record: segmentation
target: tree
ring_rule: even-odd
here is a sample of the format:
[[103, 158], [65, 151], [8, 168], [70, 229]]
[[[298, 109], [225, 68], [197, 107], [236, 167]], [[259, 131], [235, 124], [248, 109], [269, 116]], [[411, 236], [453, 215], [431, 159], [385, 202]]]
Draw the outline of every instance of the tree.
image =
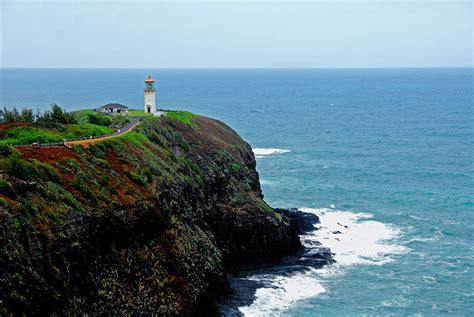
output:
[[74, 116], [61, 108], [60, 106], [55, 103], [51, 104], [51, 109], [52, 110], [43, 112], [42, 114], [37, 116], [37, 120], [39, 123], [48, 124], [69, 124], [76, 123], [76, 120]]
[[96, 113], [91, 113], [87, 115], [87, 121], [92, 124], [105, 126], [109, 126], [112, 122], [112, 119], [108, 116], [102, 114]]
[[2, 122], [6, 123], [17, 122], [19, 121], [19, 116], [20, 118], [18, 111], [14, 106], [12, 110], [11, 110], [5, 107], [0, 111], [1, 116], [3, 117]]
[[54, 103], [52, 104], [51, 105], [51, 113], [52, 121], [56, 123], [68, 124], [75, 123], [76, 123], [76, 121], [73, 115], [64, 110], [59, 106], [55, 103]]
[[25, 108], [23, 109], [22, 109], [19, 116], [19, 120], [17, 121], [27, 123], [32, 123], [33, 121], [33, 110], [29, 108]]

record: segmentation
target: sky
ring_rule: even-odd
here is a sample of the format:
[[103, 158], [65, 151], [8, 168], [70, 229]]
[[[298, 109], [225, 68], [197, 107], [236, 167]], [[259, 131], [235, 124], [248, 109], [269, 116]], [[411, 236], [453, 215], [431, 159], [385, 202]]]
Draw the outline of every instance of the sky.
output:
[[0, 0], [0, 67], [83, 68], [353, 68], [386, 67], [473, 67], [473, 2], [459, 0], [437, 1], [433, 0], [403, 1], [390, 0], [360, 1], [248, 1], [242, 0], [213, 2], [176, 0], [172, 1], [38, 1]]

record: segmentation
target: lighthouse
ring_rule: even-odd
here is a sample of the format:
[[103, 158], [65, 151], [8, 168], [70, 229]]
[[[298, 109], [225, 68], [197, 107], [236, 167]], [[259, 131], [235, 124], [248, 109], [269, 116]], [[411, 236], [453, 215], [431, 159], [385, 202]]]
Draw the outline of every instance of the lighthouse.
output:
[[147, 76], [149, 77], [145, 80], [144, 97], [144, 112], [147, 113], [155, 113], [156, 111], [155, 96], [156, 89], [155, 91], [154, 85], [155, 81], [150, 77], [152, 76]]

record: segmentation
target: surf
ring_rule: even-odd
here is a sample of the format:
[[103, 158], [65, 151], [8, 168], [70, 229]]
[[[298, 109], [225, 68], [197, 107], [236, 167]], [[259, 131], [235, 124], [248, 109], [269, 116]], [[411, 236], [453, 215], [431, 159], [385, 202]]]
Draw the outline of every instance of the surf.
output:
[[304, 207], [299, 209], [304, 212], [317, 215], [321, 222], [315, 225], [315, 230], [300, 236], [302, 244], [308, 249], [329, 248], [336, 263], [317, 269], [311, 267], [288, 274], [280, 272], [276, 274], [268, 273], [251, 275], [247, 279], [259, 282], [266, 286], [257, 289], [255, 293], [255, 300], [251, 305], [238, 308], [245, 316], [263, 316], [279, 314], [307, 299], [323, 295], [330, 296], [329, 282], [332, 278], [344, 275], [353, 265], [383, 265], [395, 260], [396, 255], [410, 250], [399, 243], [402, 232], [401, 228], [375, 220], [372, 214], [343, 210], [337, 210], [333, 208], [312, 208]]

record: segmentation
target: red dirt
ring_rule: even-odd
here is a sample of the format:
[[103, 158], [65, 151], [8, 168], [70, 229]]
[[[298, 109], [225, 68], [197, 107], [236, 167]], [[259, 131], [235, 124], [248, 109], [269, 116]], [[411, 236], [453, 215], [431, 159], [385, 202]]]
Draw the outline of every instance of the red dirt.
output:
[[118, 157], [114, 151], [108, 151], [106, 158], [112, 169], [121, 175], [127, 187], [122, 186], [115, 181], [113, 177], [109, 179], [112, 186], [117, 190], [119, 198], [122, 203], [126, 205], [135, 202], [135, 198], [131, 195], [126, 193], [128, 189], [132, 188], [134, 192], [139, 192], [139, 190], [135, 189], [139, 186], [135, 182], [126, 175], [125, 171], [129, 171], [131, 169], [129, 165], [125, 163], [121, 163]]
[[16, 205], [17, 203], [16, 201], [2, 194], [0, 194], [0, 198], [1, 198], [10, 203], [11, 204]]
[[77, 153], [70, 149], [66, 148], [16, 148], [21, 153], [21, 157], [25, 159], [31, 158], [36, 159], [43, 162], [47, 162], [51, 164], [55, 163], [65, 158], [69, 158], [78, 159]]

